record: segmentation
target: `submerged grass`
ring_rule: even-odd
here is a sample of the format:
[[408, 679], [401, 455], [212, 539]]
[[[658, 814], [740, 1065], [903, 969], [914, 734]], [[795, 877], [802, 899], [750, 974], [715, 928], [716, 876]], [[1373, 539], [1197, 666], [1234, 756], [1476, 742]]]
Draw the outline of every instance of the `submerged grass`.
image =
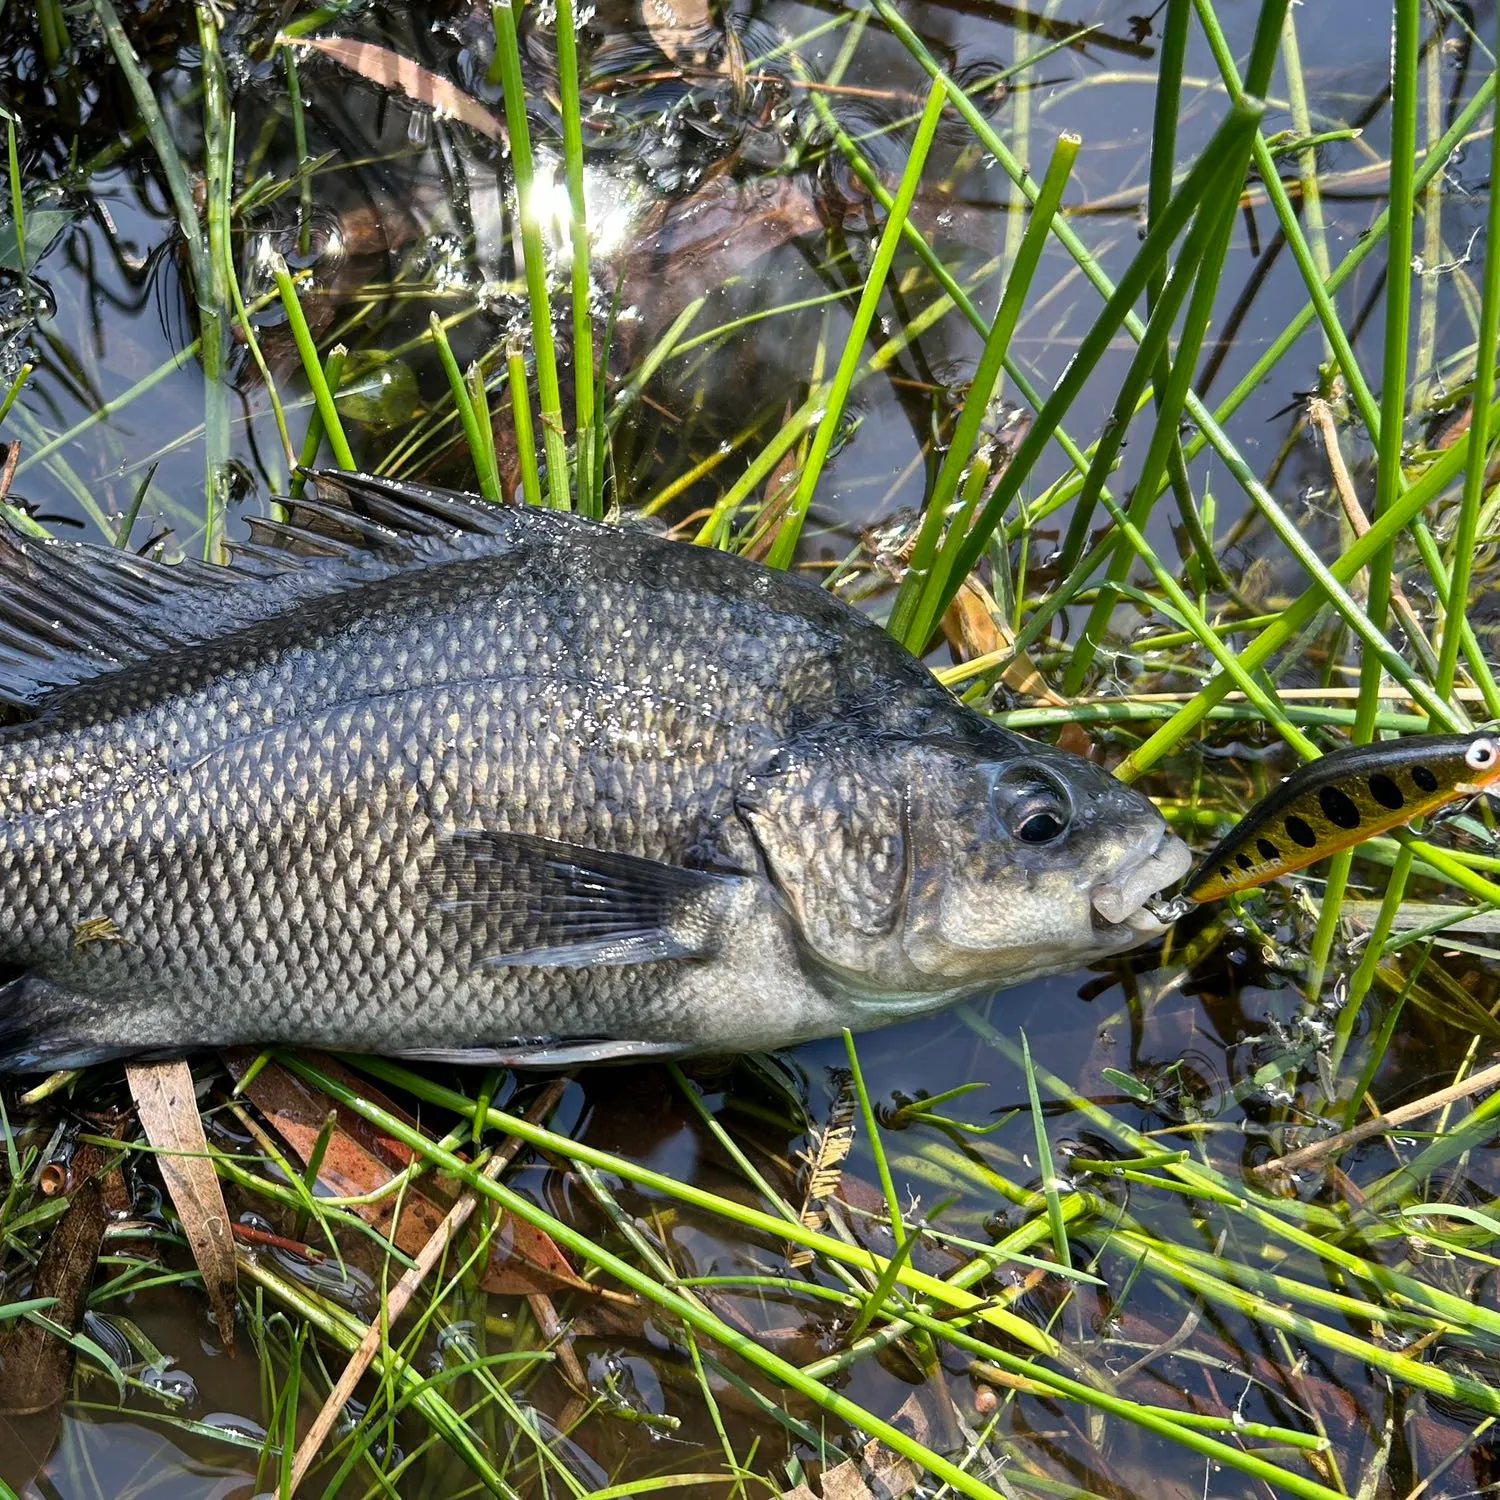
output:
[[[287, 172], [235, 183], [269, 138], [242, 145], [221, 14], [196, 5], [201, 161], [186, 157], [139, 40], [105, 0], [89, 0], [171, 203], [196, 327], [154, 370], [69, 420], [32, 391], [87, 388], [88, 366], [48, 345], [8, 380], [0, 417], [27, 445], [15, 476], [49, 476], [125, 545], [149, 505], [153, 466], [116, 516], [90, 490], [96, 450], [127, 472], [117, 429], [192, 360], [202, 365], [203, 549], [215, 556], [225, 523], [235, 340], [243, 341], [292, 457], [276, 380], [299, 368], [310, 397], [300, 463], [383, 464], [594, 517], [643, 501], [707, 545], [761, 553], [776, 568], [812, 563], [834, 536], [833, 583], [874, 589], [895, 636], [920, 654], [947, 632], [960, 642], [943, 678], [1011, 726], [1097, 736], [1126, 780], [1150, 776], [1171, 822], [1202, 845], [1270, 784], [1261, 764], [1313, 757], [1342, 740], [1462, 728], [1500, 715], [1493, 664], [1500, 275], [1500, 195], [1489, 193], [1479, 276], [1468, 275], [1450, 185], [1456, 150], [1483, 140], [1495, 180], [1495, 39], [1462, 36], [1474, 77], [1446, 98], [1435, 9], [1394, 0], [1390, 93], [1362, 124], [1384, 202], [1337, 263], [1325, 151], [1353, 143], [1347, 119], [1328, 113], [1287, 0], [1261, 4], [1243, 66], [1213, 0], [1168, 0], [1153, 65], [1155, 135], [1139, 189], [1145, 237], [1106, 255], [1078, 212], [1081, 138], [1058, 131], [1045, 173], [1036, 78], [1078, 38], [1046, 16], [1018, 33], [1017, 65], [980, 81], [887, 0], [748, 57], [732, 32], [716, 72], [679, 36], [647, 31], [688, 98], [707, 67], [722, 112], [802, 99], [773, 166], [735, 169], [764, 188], [847, 170], [870, 207], [863, 242], [841, 207], [810, 259], [825, 291], [746, 311], [698, 285], [689, 253], [647, 274], [683, 287], [659, 321], [642, 323], [640, 269], [608, 243], [587, 189], [616, 79], [596, 77], [588, 17], [563, 0], [553, 21], [494, 4], [491, 82], [500, 88], [511, 263], [477, 289], [434, 271], [431, 249], [392, 251], [391, 282], [335, 294], [311, 251], [322, 172], [295, 41], [344, 23], [336, 5], [282, 19], [268, 52], [289, 82]], [[1167, 1061], [1066, 1079], [976, 1012], [965, 1022], [1014, 1106], [978, 1121], [965, 1083], [916, 1099], [881, 1097], [868, 1052], [846, 1037], [854, 1154], [817, 1153], [803, 1184], [786, 1142], [819, 1134], [811, 1084], [789, 1090], [742, 1066], [731, 1103], [679, 1070], [673, 1104], [713, 1148], [716, 1174], [687, 1179], [586, 1140], [581, 1115], [528, 1119], [508, 1077], [447, 1081], [371, 1059], [349, 1074], [306, 1056], [262, 1060], [342, 1109], [299, 1154], [249, 1086], [205, 1071], [215, 1165], [243, 1208], [242, 1303], [262, 1385], [255, 1432], [219, 1430], [174, 1404], [126, 1299], [191, 1282], [175, 1220], [152, 1217], [108, 1244], [72, 1388], [81, 1411], [125, 1388], [132, 1411], [215, 1452], [254, 1453], [260, 1484], [290, 1495], [306, 1424], [372, 1326], [380, 1337], [353, 1423], [333, 1433], [298, 1493], [619, 1496], [675, 1488], [748, 1495], [817, 1483], [840, 1464], [907, 1463], [906, 1478], [976, 1497], [1123, 1492], [1135, 1443], [1299, 1497], [1374, 1493], [1400, 1455], [1325, 1424], [1347, 1389], [1372, 1426], [1431, 1422], [1412, 1392], [1462, 1414], [1471, 1448], [1500, 1413], [1500, 1320], [1479, 1288], [1494, 1268], [1500, 1186], [1475, 1160], [1500, 1106], [1461, 1089], [1496, 1038], [1494, 961], [1483, 923], [1500, 901], [1492, 822], [1474, 815], [1366, 847], [1310, 880], [1169, 938], [1159, 991], [1134, 971], [1102, 1032], [1146, 1036], [1194, 962], [1247, 969], [1254, 948], [1282, 1003], [1243, 1060], [1195, 1083], [1181, 1037]], [[866, 394], [890, 386], [918, 409], [921, 508], [896, 572], [820, 512]], [[1307, 334], [1320, 341], [1317, 381], [1354, 495], [1334, 521], [1240, 443], [1246, 404], [1270, 381], [1300, 391]], [[1226, 396], [1213, 397], [1237, 235], [1265, 212], [1306, 297]], [[43, 1189], [53, 1120], [43, 1104], [6, 1134], [3, 1266], [31, 1271], [60, 1212]], [[1020, 196], [992, 260], [948, 264], [930, 206], [987, 158]], [[809, 328], [799, 379], [722, 420], [707, 371], [760, 333]], [[1377, 1115], [1404, 1027], [1438, 1027], [1450, 1096], [1430, 1117], [1333, 1135]], [[401, 1227], [412, 1203], [465, 1198], [481, 1232], [447, 1247], [402, 1318], [385, 1299], [421, 1248]], [[421, 405], [384, 427], [353, 399], [347, 374], [371, 354], [432, 365]], [[367, 1191], [333, 1190], [330, 1165], [359, 1120], [399, 1148], [403, 1165]], [[27, 117], [6, 109], [11, 218], [22, 280], [46, 250], [23, 178]], [[872, 41], [900, 55], [919, 85], [881, 90], [870, 119], [850, 116], [856, 62]], [[252, 285], [253, 208], [296, 203], [297, 237]], [[1072, 296], [1098, 304], [1055, 379], [1037, 354]], [[961, 1382], [989, 1399], [893, 1415], [882, 1372], [931, 1394]], [[966, 384], [935, 370], [929, 350], [951, 323], [974, 337]], [[38, 47], [62, 80], [74, 44], [57, 5], [38, 8]], [[1296, 415], [1288, 445], [1335, 474], [1321, 425]], [[678, 1454], [674, 1410], [706, 1413], [713, 1443]], [[1431, 441], [1426, 402], [1444, 390], [1468, 420]], [[0, 1324], [46, 1317], [49, 1300], [8, 1294]], [[1026, 402], [1029, 425], [1007, 437], [1001, 390]], [[1170, 1393], [1151, 1363], [1172, 1356], [1193, 1373]], [[1401, 931], [1408, 885], [1438, 912]], [[508, 1175], [486, 1169], [500, 1137], [520, 1153]], [[1434, 257], [1462, 284], [1451, 309], [1433, 278]], [[445, 192], [469, 192], [447, 137]], [[608, 1473], [583, 1447], [603, 1427], [595, 1452], [630, 1454]], [[1351, 885], [1372, 885], [1380, 907], [1346, 905]], [[699, 1275], [705, 1243], [736, 1263]], [[87, 1075], [57, 1085], [94, 1106]], [[1103, 26], [1087, 42], [1136, 53]], [[755, 257], [716, 261], [732, 283]]]

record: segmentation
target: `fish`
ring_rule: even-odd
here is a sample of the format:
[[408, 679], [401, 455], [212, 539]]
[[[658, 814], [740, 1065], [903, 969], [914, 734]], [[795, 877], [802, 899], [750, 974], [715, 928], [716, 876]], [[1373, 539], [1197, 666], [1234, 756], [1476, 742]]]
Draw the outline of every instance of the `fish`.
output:
[[31, 1071], [237, 1045], [305, 1045], [410, 1058], [523, 1066], [768, 1050], [929, 1014], [960, 999], [1120, 954], [1164, 930], [1144, 904], [1184, 875], [1191, 857], [1149, 800], [1088, 761], [1024, 739], [961, 704], [874, 621], [807, 580], [651, 532], [367, 475], [321, 472], [280, 519], [253, 520], [228, 565], [162, 562], [105, 547], [0, 532], [0, 697], [30, 715], [0, 730], [1, 1068]]
[[[1258, 804], [1199, 862], [1184, 884], [1182, 895], [1186, 903], [1207, 903], [1266, 883], [1500, 782], [1500, 738], [1493, 730], [1469, 734], [1416, 736], [1342, 748], [1301, 766]], [[1159, 915], [1170, 915], [1170, 908], [1157, 907]]]

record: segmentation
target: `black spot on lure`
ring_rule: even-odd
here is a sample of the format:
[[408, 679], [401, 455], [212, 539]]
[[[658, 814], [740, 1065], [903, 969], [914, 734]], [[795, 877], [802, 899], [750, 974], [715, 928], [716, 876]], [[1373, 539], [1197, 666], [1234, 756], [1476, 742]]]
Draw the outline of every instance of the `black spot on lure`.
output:
[[1344, 748], [1302, 766], [1257, 805], [1193, 870], [1174, 906], [1212, 902], [1234, 892], [1256, 887], [1493, 785], [1500, 779], [1500, 732], [1415, 737]]

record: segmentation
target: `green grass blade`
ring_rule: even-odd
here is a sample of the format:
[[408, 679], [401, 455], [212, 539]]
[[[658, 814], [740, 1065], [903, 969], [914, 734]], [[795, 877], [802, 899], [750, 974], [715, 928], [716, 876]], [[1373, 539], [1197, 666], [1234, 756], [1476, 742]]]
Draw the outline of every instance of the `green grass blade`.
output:
[[[205, 410], [205, 464], [206, 544], [211, 547], [215, 544], [217, 520], [227, 485], [228, 433], [228, 387], [225, 381], [225, 306], [227, 301], [200, 223], [189, 176], [140, 62], [109, 0], [91, 0], [96, 16], [133, 97], [166, 180], [190, 264], [199, 324], [199, 346], [204, 376]], [[210, 89], [218, 101], [210, 103], [210, 129], [220, 129], [224, 104], [216, 29], [200, 12], [200, 39], [204, 48], [205, 77], [218, 65], [218, 80]], [[223, 170], [222, 154], [217, 162], [209, 161], [210, 172]]]
[[[305, 492], [307, 471], [315, 467], [326, 432], [320, 408], [315, 401], [308, 423], [296, 470], [292, 476], [289, 491], [292, 498], [300, 498]], [[347, 352], [346, 348], [340, 344], [331, 349], [323, 365], [323, 382], [331, 393], [339, 390]]]
[[466, 373], [466, 383], [479, 446], [475, 459], [484, 466], [479, 470], [481, 494], [498, 503], [502, 495], [490, 404], [483, 370], [476, 361], [470, 365]]
[[[1464, 487], [1452, 543], [1452, 567], [1434, 688], [1445, 697], [1452, 695], [1460, 643], [1460, 625], [1466, 621], [1479, 516], [1483, 505], [1496, 379], [1497, 334], [1500, 330], [1500, 191], [1490, 191], [1485, 240], [1488, 250], [1485, 258], [1471, 420], [1472, 439], [1465, 471]], [[1490, 139], [1491, 184], [1500, 183], [1500, 130], [1495, 130]]]
[[[978, 562], [985, 546], [1053, 435], [1058, 423], [1076, 398], [1158, 270], [1165, 265], [1173, 245], [1219, 182], [1219, 153], [1227, 149], [1259, 120], [1258, 110], [1236, 102], [1150, 232], [1087, 334], [1008, 465], [1007, 470], [960, 548], [940, 602], [945, 609], [961, 583]], [[1072, 536], [1086, 538], [1088, 521], [1081, 505], [1075, 512]], [[1071, 572], [1078, 559], [1065, 548], [1058, 565], [1063, 573]], [[874, 0], [878, 7], [884, 8], [888, 0]], [[1072, 549], [1081, 555], [1081, 543]]]
[[357, 466], [341, 424], [332, 393], [292, 279], [283, 258], [276, 254], [271, 261], [271, 271], [311, 390], [329, 443], [339, 468], [352, 472]]
[[435, 312], [429, 315], [429, 331], [445, 373], [465, 437], [480, 489], [487, 499], [497, 503], [501, 499], [497, 487], [493, 493], [485, 492], [485, 487], [490, 481], [484, 442], [471, 396], [440, 318]]
[[[1437, 457], [1385, 514], [1375, 520], [1367, 534], [1353, 542], [1326, 570], [1338, 585], [1347, 585], [1381, 548], [1391, 542], [1457, 478], [1470, 459], [1472, 430]], [[1231, 689], [1232, 681], [1221, 672], [1121, 764], [1119, 774], [1133, 780], [1172, 750]], [[1296, 638], [1328, 600], [1323, 585], [1315, 582], [1238, 654], [1241, 665], [1247, 671], [1257, 670]], [[1451, 711], [1444, 705], [1436, 715], [1442, 722], [1457, 725]]]
[[16, 130], [16, 121], [9, 112], [0, 111], [5, 114], [7, 137], [7, 154], [11, 205], [16, 236], [19, 271], [24, 281], [27, 274], [27, 264], [25, 226], [25, 214]]
[[[965, 469], [975, 450], [981, 426], [1051, 227], [1082, 143], [1078, 137], [1064, 132], [1057, 142], [978, 364], [965, 403], [925, 512], [910, 564], [895, 601], [888, 630], [914, 652], [920, 654], [932, 632], [946, 587], [946, 571], [934, 571], [949, 511]], [[954, 549], [962, 533], [956, 526], [951, 529]]]
[[[883, 1257], [741, 1203], [721, 1198], [700, 1188], [529, 1123], [526, 1119], [492, 1107], [488, 1116], [489, 1124], [539, 1147], [619, 1175], [626, 1180], [733, 1221], [746, 1228], [806, 1246], [831, 1259], [878, 1276], [886, 1261]], [[1056, 1342], [1030, 1324], [967, 1293], [955, 1279], [940, 1280], [908, 1266], [899, 1279], [902, 1287], [964, 1311], [977, 1310], [982, 1319], [1039, 1353], [1056, 1353]], [[360, 1070], [469, 1118], [474, 1101], [384, 1059], [362, 1056], [357, 1059]], [[290, 1054], [282, 1059], [288, 1067], [335, 1093], [341, 1085], [312, 1070], [305, 1059]], [[975, 1279], [986, 1273], [982, 1265], [976, 1270]]]
[[[1220, 280], [1238, 210], [1240, 190], [1258, 120], [1224, 148], [1223, 187], [1204, 202], [1183, 245], [1182, 254], [1170, 280], [1160, 289], [1143, 339], [1122, 388], [1107, 435], [1100, 443], [1074, 518], [1088, 513], [1103, 485], [1103, 472], [1125, 439], [1130, 416], [1142, 394], [1149, 374], [1167, 368], [1167, 385], [1156, 392], [1156, 423], [1127, 514], [1135, 526], [1145, 529], [1158, 491], [1175, 458], [1181, 460], [1180, 423], [1203, 343], [1213, 315]], [[1062, 688], [1065, 697], [1080, 693], [1116, 603], [1114, 587], [1128, 577], [1134, 551], [1123, 536], [1117, 543], [1105, 580], [1077, 643]], [[1192, 295], [1175, 355], [1167, 356], [1166, 343], [1171, 324], [1190, 288]], [[1075, 537], [1071, 527], [1069, 537], [1082, 547], [1087, 534]]]
[[[977, 1500], [1003, 1500], [1000, 1493], [937, 1453], [763, 1347], [755, 1339], [724, 1322], [692, 1300], [600, 1246], [572, 1226], [547, 1213], [503, 1183], [475, 1171], [471, 1165], [337, 1081], [319, 1073], [320, 1082], [332, 1096], [469, 1187], [550, 1236], [557, 1244], [752, 1365], [766, 1376], [881, 1441], [956, 1490]], [[312, 1076], [300, 1058], [287, 1057], [287, 1065], [306, 1076]], [[780, 1234], [796, 1227], [776, 1220]]]
[[[1401, 490], [1412, 298], [1417, 127], [1422, 0], [1396, 0], [1392, 66], [1389, 262], [1384, 301], [1384, 343], [1374, 511], [1377, 517], [1389, 511]], [[1335, 1064], [1340, 1062], [1402, 899], [1411, 867], [1411, 852], [1403, 848], [1390, 871], [1380, 914], [1351, 982], [1348, 1000], [1339, 1015], [1333, 1052]], [[1343, 851], [1329, 862], [1325, 894], [1313, 943], [1313, 981], [1320, 981], [1341, 917], [1343, 897], [1352, 865], [1353, 851]], [[1362, 657], [1353, 743], [1367, 743], [1373, 738], [1384, 665], [1368, 653]], [[1366, 611], [1377, 628], [1383, 625], [1389, 610], [1395, 556], [1393, 538], [1372, 555]]]
[[834, 378], [826, 396], [824, 406], [796, 492], [767, 559], [769, 566], [784, 569], [791, 564], [822, 470], [839, 429], [854, 380], [902, 234], [946, 100], [946, 91], [942, 83], [934, 83], [920, 122], [894, 204], [883, 229]]
[[[510, 0], [497, 0], [491, 8], [495, 37], [495, 71], [502, 86], [519, 215], [522, 255], [531, 313], [542, 431], [548, 482], [548, 504], [556, 510], [571, 509], [567, 458], [547, 274], [546, 256], [535, 202], [535, 174], [515, 13]], [[576, 59], [573, 74], [576, 87]]]
[[1024, 1073], [1033, 1125], [1033, 1132], [1044, 1199], [1055, 1252], [1060, 1265], [1071, 1268], [1072, 1262], [1067, 1229], [1049, 1138], [1026, 1034], [1021, 1031], [1021, 1042]]
[[507, 366], [513, 419], [518, 450], [524, 503], [540, 507], [543, 502], [524, 357], [520, 347], [514, 344], [507, 347]]
[[7, 416], [35, 368], [34, 364], [28, 361], [21, 366], [3, 398], [0, 402], [0, 423]]
[[578, 509], [596, 520], [603, 516], [602, 496], [598, 488], [595, 448], [604, 435], [596, 429], [595, 384], [591, 273], [591, 248], [584, 197], [579, 65], [574, 0], [557, 0], [557, 55], [564, 155], [570, 212], [573, 351], [573, 374], [575, 401], [576, 479]]

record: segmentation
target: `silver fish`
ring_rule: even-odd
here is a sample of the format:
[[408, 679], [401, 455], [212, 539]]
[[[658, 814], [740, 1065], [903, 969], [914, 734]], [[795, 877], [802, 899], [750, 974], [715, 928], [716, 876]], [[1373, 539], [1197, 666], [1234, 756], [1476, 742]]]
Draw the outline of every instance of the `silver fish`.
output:
[[928, 1013], [963, 997], [1114, 954], [1161, 930], [1144, 903], [1184, 874], [1189, 854], [1146, 799], [1088, 763], [1001, 730], [957, 702], [877, 626], [824, 591], [734, 557], [624, 529], [364, 476], [326, 474], [285, 523], [255, 522], [232, 567], [162, 564], [104, 548], [0, 534], [0, 696], [34, 716], [0, 732], [0, 961], [18, 976], [0, 991], [0, 1067], [33, 1069], [239, 1043], [288, 1043], [475, 1061], [551, 1063], [770, 1048]]

